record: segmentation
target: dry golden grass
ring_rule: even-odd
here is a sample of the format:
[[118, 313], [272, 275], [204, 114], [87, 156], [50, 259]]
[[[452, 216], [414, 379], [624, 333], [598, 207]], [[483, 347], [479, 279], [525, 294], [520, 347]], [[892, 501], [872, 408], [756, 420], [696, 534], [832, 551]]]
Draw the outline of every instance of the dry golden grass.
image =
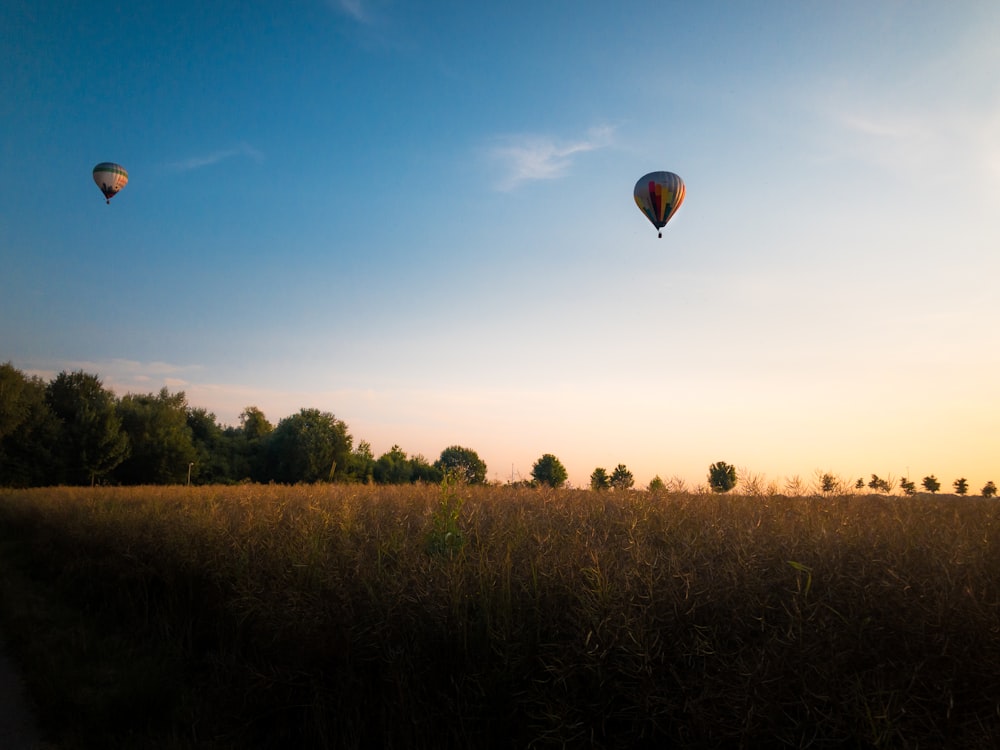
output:
[[[801, 498], [565, 491], [502, 487], [317, 485], [180, 488], [46, 489], [0, 493], [0, 535], [9, 563], [81, 619], [114, 629], [130, 644], [125, 653], [156, 653], [179, 669], [175, 691], [110, 697], [123, 705], [163, 703], [161, 716], [129, 729], [165, 746], [474, 747], [998, 747], [1000, 738], [1000, 503], [982, 498], [853, 496]], [[39, 622], [8, 607], [7, 628]], [[100, 742], [116, 742], [115, 727], [105, 727]]]

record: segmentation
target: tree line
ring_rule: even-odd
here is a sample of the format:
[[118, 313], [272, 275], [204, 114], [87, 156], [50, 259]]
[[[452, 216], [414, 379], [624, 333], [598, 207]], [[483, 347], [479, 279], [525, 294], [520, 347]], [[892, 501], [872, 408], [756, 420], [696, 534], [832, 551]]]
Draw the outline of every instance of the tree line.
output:
[[[864, 490], [866, 487], [876, 493], [883, 494], [893, 493], [897, 486], [896, 480], [891, 477], [883, 478], [873, 472], [867, 482], [863, 477], [857, 479], [852, 485], [855, 490]], [[823, 473], [819, 479], [819, 488], [823, 494], [830, 494], [842, 491], [845, 486], [845, 482], [831, 473]], [[931, 494], [936, 494], [941, 488], [941, 483], [935, 475], [931, 474], [923, 477], [920, 484], [924, 491]], [[966, 477], [958, 477], [951, 483], [955, 495], [964, 496], [969, 494], [970, 486]], [[898, 481], [898, 486], [904, 495], [911, 496], [917, 493], [917, 483], [905, 476]], [[987, 482], [980, 490], [981, 495], [988, 498], [995, 497], [998, 491], [995, 484], [992, 480]]]
[[183, 392], [171, 393], [164, 387], [159, 393], [116, 395], [104, 386], [98, 376], [81, 371], [63, 372], [47, 383], [37, 376], [28, 376], [7, 363], [0, 366], [0, 485], [22, 487], [62, 485], [216, 483], [373, 482], [391, 484], [422, 481], [439, 482], [447, 475], [455, 475], [469, 483], [485, 483], [487, 466], [473, 449], [456, 445], [445, 448], [433, 463], [421, 455], [409, 456], [397, 446], [376, 459], [368, 442], [355, 443], [346, 423], [328, 412], [306, 407], [273, 425], [259, 408], [250, 405], [241, 413], [239, 426], [223, 426], [207, 409], [190, 407]]
[[[20, 372], [10, 362], [0, 365], [0, 486], [22, 487], [108, 483], [125, 485], [194, 483], [199, 484], [331, 482], [394, 484], [440, 481], [449, 474], [473, 485], [486, 483], [487, 465], [473, 449], [457, 445], [446, 447], [434, 462], [419, 454], [409, 455], [397, 445], [376, 458], [368, 441], [355, 442], [345, 422], [322, 410], [305, 408], [273, 425], [256, 405], [244, 408], [238, 426], [223, 426], [210, 411], [188, 405], [185, 394], [162, 389], [157, 393], [116, 395], [104, 386], [98, 376], [80, 371], [62, 372], [49, 382]], [[557, 456], [547, 452], [534, 463], [528, 484], [564, 487], [569, 474]], [[590, 475], [590, 489], [630, 491], [635, 484], [632, 472], [621, 462], [611, 471], [599, 466]], [[707, 480], [710, 491], [724, 493], [737, 486], [737, 468], [722, 461], [710, 465]], [[829, 473], [818, 474], [817, 488], [822, 494], [851, 491], [853, 485]], [[859, 478], [852, 489], [891, 493], [896, 482], [872, 474], [870, 482]], [[658, 475], [648, 484], [648, 491], [686, 490], [682, 482], [672, 481], [670, 487]], [[940, 490], [940, 482], [932, 474], [922, 479], [922, 487], [931, 494]], [[963, 496], [970, 490], [966, 478], [953, 481], [955, 493]], [[916, 484], [905, 477], [898, 485], [905, 494], [915, 494]], [[997, 495], [992, 480], [980, 490], [985, 498]], [[753, 495], [751, 477], [746, 487]]]

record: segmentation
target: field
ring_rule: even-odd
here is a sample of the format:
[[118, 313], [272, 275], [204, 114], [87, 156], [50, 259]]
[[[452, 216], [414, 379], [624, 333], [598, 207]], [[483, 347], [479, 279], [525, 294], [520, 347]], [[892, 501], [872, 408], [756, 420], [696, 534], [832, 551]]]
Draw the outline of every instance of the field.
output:
[[981, 498], [857, 496], [803, 498], [443, 486], [376, 487], [353, 485], [103, 488], [0, 491], [0, 626], [24, 671], [46, 732], [64, 748], [160, 747], [165, 748], [292, 747], [339, 748], [757, 747], [996, 748], [1000, 739], [1000, 502]]

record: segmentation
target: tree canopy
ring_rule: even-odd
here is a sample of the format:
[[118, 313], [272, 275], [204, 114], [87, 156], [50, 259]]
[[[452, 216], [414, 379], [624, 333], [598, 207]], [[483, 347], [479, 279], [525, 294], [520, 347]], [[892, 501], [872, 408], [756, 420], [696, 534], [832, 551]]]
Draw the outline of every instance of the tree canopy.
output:
[[713, 492], [722, 493], [728, 492], [735, 487], [737, 480], [737, 473], [735, 467], [725, 462], [720, 461], [712, 464], [709, 468], [708, 483]]
[[62, 423], [62, 438], [59, 444], [62, 450], [62, 463], [65, 481], [72, 484], [83, 483], [93, 484], [116, 468], [129, 455], [129, 435], [122, 430], [121, 421], [116, 411], [116, 400], [114, 394], [104, 388], [98, 377], [79, 371], [68, 373], [64, 371], [48, 384], [46, 399], [54, 414]]
[[158, 394], [128, 394], [118, 403], [118, 412], [124, 432], [130, 436], [131, 452], [118, 469], [117, 476], [123, 484], [166, 484], [183, 482], [197, 457], [192, 430], [188, 423], [188, 410], [185, 393], [170, 394], [164, 387]]
[[433, 465], [446, 476], [454, 476], [469, 484], [481, 484], [485, 483], [487, 468], [485, 463], [473, 449], [454, 445], [443, 450], [438, 460]]
[[928, 492], [935, 493], [940, 490], [940, 481], [933, 475], [923, 477], [922, 481], [922, 485]]
[[612, 473], [610, 479], [610, 487], [616, 490], [622, 491], [631, 489], [634, 485], [634, 478], [632, 473], [624, 464], [620, 463], [616, 467]]
[[267, 439], [266, 462], [269, 474], [273, 481], [284, 483], [330, 481], [346, 476], [353, 442], [346, 424], [331, 413], [312, 408], [303, 408], [298, 413], [282, 419]]
[[595, 468], [590, 477], [590, 488], [593, 490], [606, 490], [610, 488], [610, 479], [605, 468], [601, 467]]
[[546, 485], [555, 488], [561, 487], [566, 481], [568, 477], [568, 473], [561, 461], [554, 455], [550, 453], [546, 453], [539, 458], [534, 464], [531, 472], [533, 480], [540, 485]]
[[7, 486], [26, 487], [37, 486], [64, 481], [62, 462], [62, 425], [46, 401], [46, 384], [38, 376], [28, 377], [8, 363], [0, 365], [0, 481]]

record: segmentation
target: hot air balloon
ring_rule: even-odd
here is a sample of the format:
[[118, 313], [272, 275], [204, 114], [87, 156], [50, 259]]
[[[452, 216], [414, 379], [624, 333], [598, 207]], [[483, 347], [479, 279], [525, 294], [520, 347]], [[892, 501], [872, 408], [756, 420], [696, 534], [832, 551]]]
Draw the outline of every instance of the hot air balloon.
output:
[[[671, 172], [659, 171], [649, 173], [640, 178], [634, 187], [634, 199], [639, 208], [655, 227], [660, 231], [667, 224], [680, 207], [685, 198], [686, 190], [684, 183], [680, 176]], [[657, 235], [662, 238], [662, 230]]]
[[109, 162], [103, 162], [96, 165], [93, 169], [93, 179], [104, 195], [108, 204], [110, 203], [110, 199], [116, 195], [128, 182], [128, 173], [121, 165]]

